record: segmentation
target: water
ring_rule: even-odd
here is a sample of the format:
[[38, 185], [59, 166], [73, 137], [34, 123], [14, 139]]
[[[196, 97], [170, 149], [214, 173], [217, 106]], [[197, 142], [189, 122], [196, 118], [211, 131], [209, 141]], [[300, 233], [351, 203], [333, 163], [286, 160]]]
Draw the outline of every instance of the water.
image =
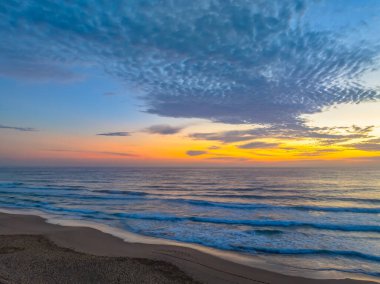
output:
[[116, 228], [148, 236], [197, 244], [218, 249], [237, 252], [259, 258], [267, 263], [281, 267], [283, 271], [295, 274], [338, 275], [349, 273], [350, 277], [380, 279], [380, 170], [368, 169], [257, 168], [252, 169], [122, 168], [1, 168], [0, 173], [0, 209], [36, 210], [64, 219], [98, 222]]

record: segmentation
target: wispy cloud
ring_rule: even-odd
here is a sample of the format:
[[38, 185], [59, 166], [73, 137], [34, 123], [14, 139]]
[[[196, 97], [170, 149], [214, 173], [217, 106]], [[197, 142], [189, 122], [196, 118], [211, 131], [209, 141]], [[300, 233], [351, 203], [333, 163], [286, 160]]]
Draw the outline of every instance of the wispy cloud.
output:
[[281, 139], [299, 139], [300, 137], [313, 139], [324, 145], [346, 142], [355, 139], [363, 139], [370, 138], [374, 126], [360, 127], [356, 126], [348, 127], [310, 127], [300, 124], [291, 124], [289, 125], [274, 125], [267, 127], [259, 127], [247, 130], [201, 133], [193, 133], [188, 136], [191, 138], [197, 140], [201, 140], [218, 141], [224, 143], [230, 143], [246, 141], [269, 137]]
[[35, 128], [27, 127], [19, 127], [11, 126], [1, 125], [0, 123], [0, 129], [6, 129], [20, 131], [24, 132], [28, 132], [37, 131]]
[[218, 146], [211, 146], [207, 148], [210, 150], [217, 150], [221, 148]]
[[307, 151], [295, 154], [298, 156], [303, 156], [308, 157], [319, 156], [323, 155], [338, 152], [342, 150], [340, 149], [318, 149], [320, 150], [311, 151]]
[[105, 151], [101, 152], [92, 152], [95, 153], [110, 155], [118, 156], [127, 157], [138, 157], [138, 155], [130, 153], [118, 152], [114, 152]]
[[129, 132], [108, 132], [104, 133], [100, 133], [96, 135], [103, 136], [119, 137], [131, 136], [130, 135], [132, 134]]
[[256, 149], [271, 148], [275, 148], [279, 146], [279, 144], [277, 143], [270, 143], [258, 141], [249, 143], [245, 144], [236, 146], [241, 149]]
[[184, 130], [185, 126], [172, 126], [164, 124], [160, 125], [154, 125], [147, 128], [143, 131], [154, 134], [169, 135], [179, 133], [183, 128]]
[[138, 155], [133, 153], [122, 152], [104, 151], [97, 151], [79, 150], [60, 149], [51, 149], [47, 151], [60, 152], [81, 153], [89, 154], [108, 155], [112, 156], [129, 157], [138, 157]]
[[364, 141], [359, 143], [355, 143], [347, 145], [348, 146], [358, 150], [369, 151], [380, 151], [380, 138], [376, 138], [378, 139], [372, 139]]
[[203, 155], [207, 153], [207, 151], [195, 150], [190, 150], [185, 153], [189, 156], [198, 156]]

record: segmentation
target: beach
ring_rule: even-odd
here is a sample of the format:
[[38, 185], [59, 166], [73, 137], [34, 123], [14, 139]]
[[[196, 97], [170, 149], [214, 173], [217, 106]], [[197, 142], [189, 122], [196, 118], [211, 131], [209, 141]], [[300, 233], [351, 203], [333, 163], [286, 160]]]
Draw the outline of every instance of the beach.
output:
[[0, 283], [148, 283], [295, 283], [375, 283], [371, 282], [346, 279], [336, 280], [320, 280], [284, 275], [255, 268], [236, 263], [186, 247], [168, 245], [128, 243], [119, 238], [88, 227], [80, 227], [62, 226], [48, 223], [39, 216], [0, 213]]
[[13, 0], [0, 2], [0, 194], [0, 283], [188, 283], [237, 284], [380, 283], [380, 0], [271, 0], [219, 0], [185, 1], [164, 0], [72, 1]]
[[[0, 227], [8, 234], [38, 234], [46, 237], [58, 246], [89, 254], [113, 257], [127, 257], [160, 260], [174, 264], [192, 278], [202, 282], [215, 283], [219, 276], [239, 283], [251, 279], [264, 282], [273, 277], [263, 271], [313, 279], [353, 279], [379, 282], [380, 257], [378, 211], [379, 173], [371, 170], [356, 171], [344, 169], [329, 170], [317, 169], [196, 169], [84, 168], [38, 168], [8, 169], [0, 170], [0, 212], [12, 214], [27, 215], [34, 219], [16, 227], [9, 227], [21, 221], [12, 221]], [[211, 267], [215, 273], [211, 273], [206, 267]]]

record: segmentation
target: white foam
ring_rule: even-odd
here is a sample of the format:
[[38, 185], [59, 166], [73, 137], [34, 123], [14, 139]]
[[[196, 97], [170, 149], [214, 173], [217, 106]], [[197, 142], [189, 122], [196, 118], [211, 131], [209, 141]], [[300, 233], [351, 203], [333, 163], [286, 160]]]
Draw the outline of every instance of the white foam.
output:
[[[62, 226], [81, 227], [85, 227], [92, 228], [121, 239], [126, 242], [131, 243], [162, 245], [170, 245], [190, 248], [205, 253], [236, 263], [252, 267], [294, 276], [300, 276], [300, 271], [286, 269], [284, 265], [269, 262], [265, 259], [258, 256], [255, 257], [233, 252], [220, 250], [196, 244], [175, 241], [141, 235], [107, 225], [95, 222], [79, 220], [63, 219], [62, 217], [35, 210], [12, 210], [0, 208], [0, 212], [9, 214], [26, 215], [33, 215], [41, 217], [48, 223]], [[380, 283], [380, 280], [366, 277], [359, 277], [356, 275], [334, 271], [303, 271], [301, 276], [318, 279], [340, 279], [348, 277], [352, 279], [367, 280], [375, 281]]]

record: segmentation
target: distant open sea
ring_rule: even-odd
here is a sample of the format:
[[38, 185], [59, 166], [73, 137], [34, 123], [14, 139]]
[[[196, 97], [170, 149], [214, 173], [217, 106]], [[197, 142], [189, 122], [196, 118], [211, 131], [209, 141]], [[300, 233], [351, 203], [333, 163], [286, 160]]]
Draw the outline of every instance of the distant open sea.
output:
[[0, 209], [32, 210], [60, 219], [96, 222], [137, 234], [195, 244], [252, 256], [269, 265], [281, 267], [283, 271], [293, 274], [308, 274], [336, 276], [348, 273], [359, 278], [364, 276], [380, 280], [380, 169], [257, 168], [201, 169], [177, 168], [0, 168]]

